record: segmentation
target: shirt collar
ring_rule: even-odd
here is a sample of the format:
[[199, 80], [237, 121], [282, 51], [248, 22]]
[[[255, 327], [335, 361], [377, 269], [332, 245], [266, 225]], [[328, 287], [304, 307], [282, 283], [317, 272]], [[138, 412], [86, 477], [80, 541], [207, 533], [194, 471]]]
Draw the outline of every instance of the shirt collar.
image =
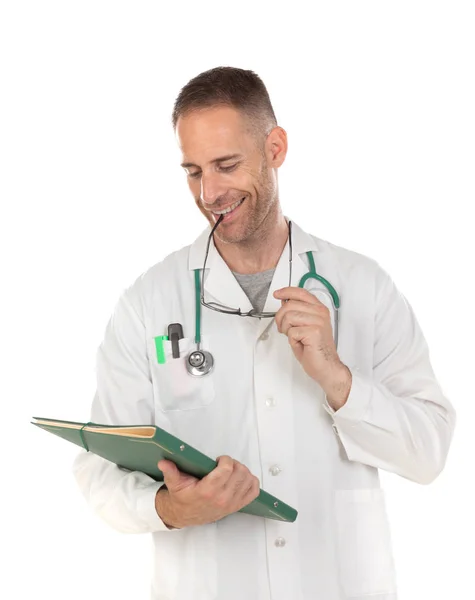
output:
[[[309, 251], [315, 252], [319, 250], [318, 241], [312, 236], [306, 232], [296, 223], [292, 220], [292, 243], [294, 256], [303, 254]], [[208, 225], [193, 243], [190, 247], [188, 265], [189, 270], [200, 269], [203, 267], [204, 260], [207, 242], [212, 227]], [[207, 267], [213, 263], [212, 257], [217, 251], [212, 238], [210, 245]]]

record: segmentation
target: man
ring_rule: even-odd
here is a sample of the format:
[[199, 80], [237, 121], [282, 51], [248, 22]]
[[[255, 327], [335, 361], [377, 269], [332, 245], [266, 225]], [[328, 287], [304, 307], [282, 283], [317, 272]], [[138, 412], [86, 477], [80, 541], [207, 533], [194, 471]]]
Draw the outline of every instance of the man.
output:
[[[152, 598], [156, 600], [291, 600], [396, 599], [396, 583], [384, 494], [379, 484], [378, 468], [420, 483], [431, 483], [444, 467], [455, 424], [455, 411], [439, 387], [431, 367], [427, 345], [409, 303], [376, 261], [308, 234], [283, 216], [279, 201], [277, 171], [287, 156], [287, 135], [277, 123], [265, 85], [254, 72], [229, 67], [212, 69], [195, 77], [180, 92], [173, 111], [173, 121], [191, 193], [209, 225], [192, 245], [177, 251], [144, 273], [123, 293], [116, 306], [97, 356], [97, 387], [90, 420], [106, 424], [156, 424], [212, 457], [219, 457], [217, 468], [202, 480], [181, 473], [171, 461], [159, 462], [166, 482], [157, 482], [142, 473], [128, 471], [82, 450], [74, 465], [75, 476], [86, 498], [101, 517], [120, 532], [153, 533], [155, 556]], [[295, 523], [279, 522], [237, 512], [257, 497], [260, 487], [299, 510]], [[201, 337], [201, 348], [214, 356], [214, 368], [204, 376], [189, 376], [185, 362]], [[165, 335], [170, 323], [181, 323], [184, 332], [175, 358], [171, 340], [164, 342], [165, 361], [157, 359], [155, 337]], [[195, 293], [203, 294], [200, 329], [196, 327]], [[319, 276], [298, 287], [302, 277], [314, 268]], [[205, 284], [197, 292], [195, 270]]]

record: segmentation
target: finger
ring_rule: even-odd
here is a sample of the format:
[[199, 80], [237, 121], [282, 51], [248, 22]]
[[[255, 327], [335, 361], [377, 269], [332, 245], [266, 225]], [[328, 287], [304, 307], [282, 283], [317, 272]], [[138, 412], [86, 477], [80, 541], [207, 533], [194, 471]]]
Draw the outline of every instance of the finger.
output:
[[286, 335], [288, 331], [291, 327], [304, 326], [309, 326], [318, 327], [320, 322], [319, 317], [313, 314], [308, 314], [298, 311], [291, 311], [284, 314], [280, 326], [280, 332]]
[[[297, 300], [289, 300], [282, 304], [281, 309], [278, 309], [283, 311], [290, 310], [304, 310], [308, 312], [326, 313], [330, 314], [330, 311], [328, 307], [318, 299], [318, 303], [314, 303], [302, 300]], [[316, 298], [313, 295], [312, 298]]]
[[298, 300], [306, 302], [313, 304], [322, 304], [320, 300], [313, 294], [306, 289], [292, 286], [290, 287], [285, 287], [275, 291], [274, 293], [274, 297], [281, 300]]
[[157, 463], [159, 469], [163, 472], [165, 484], [169, 487], [173, 488], [174, 484], [178, 483], [181, 478], [181, 473], [177, 467], [172, 461], [166, 460], [162, 460]]
[[283, 317], [287, 312], [292, 311], [297, 311], [309, 313], [315, 313], [318, 309], [318, 305], [307, 303], [309, 302], [290, 300], [290, 301], [283, 303], [281, 307], [277, 312], [275, 316], [275, 320], [278, 327], [279, 327]]
[[311, 327], [303, 326], [295, 326], [289, 328], [287, 332], [287, 336], [292, 347], [302, 344], [305, 346], [310, 346], [315, 340], [315, 329]]
[[246, 506], [260, 495], [260, 482], [257, 477], [253, 476], [252, 480], [249, 487], [243, 497], [242, 500], [243, 505]]
[[311, 327], [314, 331], [323, 326], [324, 320], [320, 315], [310, 314], [298, 311], [292, 311], [286, 313], [282, 319], [279, 331], [287, 335], [290, 328], [293, 327]]
[[286, 313], [293, 311], [304, 313], [321, 315], [326, 318], [330, 318], [330, 312], [327, 306], [322, 303], [316, 304], [303, 301], [290, 300], [290, 301], [284, 303], [275, 315], [276, 324], [279, 330], [282, 321]]
[[202, 480], [203, 484], [218, 489], [223, 488], [232, 475], [234, 468], [234, 461], [231, 457], [224, 455], [217, 458], [218, 465], [207, 475]]
[[240, 491], [244, 482], [252, 477], [251, 473], [247, 467], [238, 461], [234, 461], [234, 467], [232, 475], [229, 479], [225, 485], [224, 489], [229, 492], [233, 495]]

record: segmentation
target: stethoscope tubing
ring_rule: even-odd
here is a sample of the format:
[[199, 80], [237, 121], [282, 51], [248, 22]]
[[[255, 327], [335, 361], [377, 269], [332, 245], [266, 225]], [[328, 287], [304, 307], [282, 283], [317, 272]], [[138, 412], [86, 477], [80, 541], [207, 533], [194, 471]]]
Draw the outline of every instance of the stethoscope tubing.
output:
[[[195, 340], [196, 348], [189, 353], [186, 358], [186, 365], [188, 373], [193, 376], [198, 377], [208, 374], [214, 368], [214, 360], [212, 354], [208, 351], [201, 350], [201, 290], [200, 269], [196, 269], [194, 274], [195, 280]], [[300, 279], [298, 287], [303, 288], [308, 279], [314, 279], [320, 282], [325, 286], [326, 290], [320, 290], [330, 298], [334, 312], [334, 336], [336, 349], [338, 349], [339, 325], [339, 317], [340, 299], [338, 294], [330, 282], [316, 272], [314, 259], [312, 252], [307, 252], [307, 256], [310, 264], [310, 271]], [[199, 366], [196, 365], [201, 362]]]

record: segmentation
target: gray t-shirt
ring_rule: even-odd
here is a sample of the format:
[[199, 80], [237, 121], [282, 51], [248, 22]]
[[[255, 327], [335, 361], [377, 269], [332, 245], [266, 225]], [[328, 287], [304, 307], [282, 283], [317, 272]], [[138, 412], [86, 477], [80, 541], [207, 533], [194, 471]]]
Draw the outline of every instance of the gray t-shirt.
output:
[[275, 269], [271, 269], [265, 271], [253, 274], [241, 274], [233, 272], [233, 274], [240, 285], [248, 297], [253, 307], [256, 311], [261, 312], [264, 308], [268, 293]]

